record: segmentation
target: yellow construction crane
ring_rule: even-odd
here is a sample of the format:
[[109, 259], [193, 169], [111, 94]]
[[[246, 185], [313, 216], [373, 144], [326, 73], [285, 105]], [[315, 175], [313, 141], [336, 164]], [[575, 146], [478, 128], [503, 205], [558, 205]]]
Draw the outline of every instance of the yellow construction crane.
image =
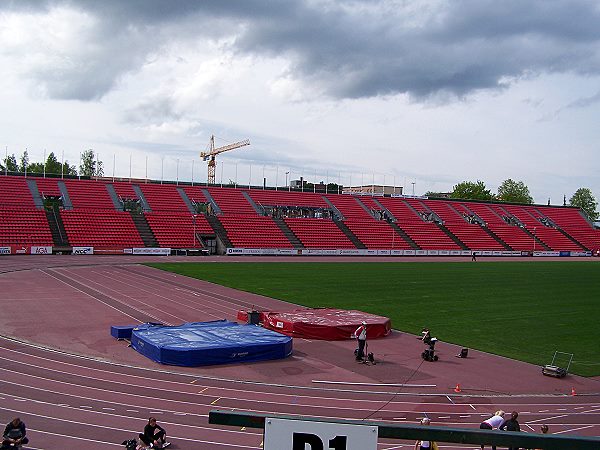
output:
[[200, 156], [204, 161], [208, 161], [208, 176], [207, 180], [208, 184], [215, 184], [216, 155], [231, 150], [248, 145], [250, 145], [249, 139], [248, 139], [231, 144], [216, 148], [214, 146], [214, 142], [215, 136], [211, 135], [208, 151], [200, 153]]

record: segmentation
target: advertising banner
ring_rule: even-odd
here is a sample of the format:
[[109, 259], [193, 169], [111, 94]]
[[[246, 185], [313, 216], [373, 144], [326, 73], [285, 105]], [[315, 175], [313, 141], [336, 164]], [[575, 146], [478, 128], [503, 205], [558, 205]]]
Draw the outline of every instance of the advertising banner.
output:
[[133, 248], [132, 250], [132, 254], [137, 255], [155, 255], [166, 256], [170, 255], [172, 249], [168, 248]]
[[92, 247], [73, 247], [72, 253], [75, 255], [90, 255], [94, 254], [94, 248]]
[[31, 248], [30, 252], [33, 256], [33, 254], [39, 255], [52, 254], [52, 247], [50, 246], [31, 246]]
[[11, 247], [7, 246], [5, 247], [0, 247], [0, 255], [7, 255], [11, 254]]

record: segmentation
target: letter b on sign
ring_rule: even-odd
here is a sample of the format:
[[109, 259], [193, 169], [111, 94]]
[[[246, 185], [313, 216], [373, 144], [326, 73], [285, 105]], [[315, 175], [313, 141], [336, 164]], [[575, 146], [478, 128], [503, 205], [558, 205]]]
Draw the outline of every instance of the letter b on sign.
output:
[[376, 426], [347, 424], [334, 422], [324, 422], [271, 418], [265, 418], [264, 450], [377, 450], [377, 441], [378, 431]]

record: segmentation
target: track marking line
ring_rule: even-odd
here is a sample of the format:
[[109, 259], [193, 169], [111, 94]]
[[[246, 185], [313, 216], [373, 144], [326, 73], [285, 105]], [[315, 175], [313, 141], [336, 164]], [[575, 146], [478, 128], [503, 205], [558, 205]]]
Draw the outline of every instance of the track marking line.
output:
[[454, 405], [455, 403], [450, 397], [446, 395], [446, 398]]
[[536, 423], [548, 421], [562, 418], [567, 417], [569, 417], [569, 414], [562, 414], [564, 415], [552, 416], [550, 417], [533, 420], [530, 420], [529, 423]]
[[222, 397], [220, 397], [211, 402], [211, 405], [213, 405], [217, 403]]
[[567, 433], [584, 429], [592, 428], [593, 427], [597, 425], [589, 425], [587, 426], [586, 426], [570, 429], [565, 430], [553, 433], [554, 434], [560, 434]]
[[468, 405], [474, 410], [476, 410], [476, 408], [471, 404]]

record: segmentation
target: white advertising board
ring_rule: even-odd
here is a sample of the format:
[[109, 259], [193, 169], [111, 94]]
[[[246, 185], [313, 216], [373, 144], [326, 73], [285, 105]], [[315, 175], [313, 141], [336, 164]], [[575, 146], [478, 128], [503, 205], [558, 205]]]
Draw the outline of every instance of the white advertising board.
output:
[[161, 255], [166, 256], [170, 255], [172, 249], [168, 248], [133, 248], [132, 250], [132, 254], [137, 255]]
[[92, 255], [94, 252], [94, 248], [92, 247], [73, 247], [72, 251], [73, 255]]
[[35, 254], [39, 255], [44, 254], [52, 254], [52, 247], [50, 246], [31, 246], [31, 251], [29, 252], [33, 255]]
[[288, 419], [266, 418], [264, 432], [264, 450], [377, 450], [378, 428], [374, 426], [296, 420]]

